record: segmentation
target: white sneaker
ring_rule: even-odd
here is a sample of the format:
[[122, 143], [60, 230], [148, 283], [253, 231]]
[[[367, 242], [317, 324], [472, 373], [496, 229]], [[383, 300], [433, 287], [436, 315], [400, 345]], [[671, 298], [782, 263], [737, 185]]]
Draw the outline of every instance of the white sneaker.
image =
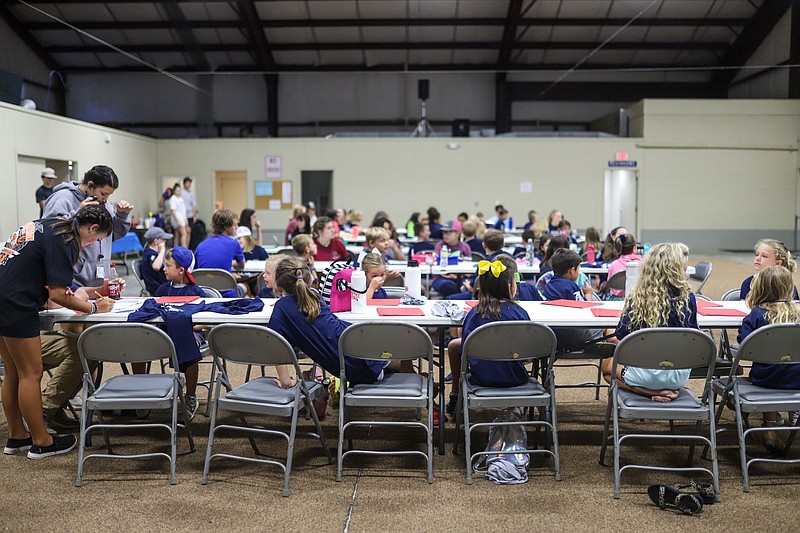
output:
[[188, 413], [188, 417], [189, 421], [192, 421], [199, 407], [199, 403], [196, 396], [186, 396], [186, 409]]

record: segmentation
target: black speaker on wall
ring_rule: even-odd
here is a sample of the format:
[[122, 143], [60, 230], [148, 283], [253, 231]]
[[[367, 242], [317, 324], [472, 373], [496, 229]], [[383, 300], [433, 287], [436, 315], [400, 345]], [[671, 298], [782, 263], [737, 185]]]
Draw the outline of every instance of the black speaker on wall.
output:
[[418, 82], [418, 98], [421, 100], [427, 100], [429, 97], [429, 79], [419, 79]]
[[470, 137], [470, 120], [466, 119], [455, 119], [452, 123], [452, 137]]

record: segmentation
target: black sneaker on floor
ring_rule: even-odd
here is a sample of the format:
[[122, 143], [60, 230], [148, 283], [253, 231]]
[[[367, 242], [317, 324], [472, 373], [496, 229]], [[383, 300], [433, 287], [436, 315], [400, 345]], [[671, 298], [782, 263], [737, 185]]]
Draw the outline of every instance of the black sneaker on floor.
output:
[[78, 431], [80, 427], [80, 422], [77, 420], [67, 415], [64, 409], [58, 409], [55, 413], [51, 414], [44, 413], [45, 426], [50, 429], [72, 432]]
[[29, 435], [29, 437], [23, 439], [19, 439], [9, 438], [4, 449], [4, 454], [9, 455], [14, 455], [23, 453], [29, 450], [32, 446], [32, 439]]
[[448, 401], [445, 406], [445, 412], [448, 414], [454, 414], [456, 409], [456, 405], [458, 400], [457, 396], [450, 395]]
[[71, 435], [55, 435], [53, 438], [53, 443], [49, 446], [41, 447], [33, 444], [28, 452], [28, 459], [40, 459], [69, 452], [76, 446], [77, 440], [75, 436]]

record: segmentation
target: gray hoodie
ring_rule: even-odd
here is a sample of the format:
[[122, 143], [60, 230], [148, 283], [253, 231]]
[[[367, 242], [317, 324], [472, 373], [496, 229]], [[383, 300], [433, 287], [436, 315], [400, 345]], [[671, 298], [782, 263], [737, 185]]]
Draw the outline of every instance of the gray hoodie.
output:
[[[130, 223], [127, 213], [116, 213], [112, 204], [108, 201], [105, 205], [113, 220], [113, 230], [112, 234], [98, 243], [82, 248], [81, 259], [74, 268], [74, 282], [80, 286], [98, 286], [103, 284], [103, 280], [96, 276], [98, 264], [103, 266], [105, 277], [109, 277], [112, 241], [125, 236], [130, 231]], [[88, 195], [79, 189], [79, 182], [72, 181], [60, 184], [54, 188], [54, 193], [47, 199], [42, 218], [68, 218], [74, 215]]]

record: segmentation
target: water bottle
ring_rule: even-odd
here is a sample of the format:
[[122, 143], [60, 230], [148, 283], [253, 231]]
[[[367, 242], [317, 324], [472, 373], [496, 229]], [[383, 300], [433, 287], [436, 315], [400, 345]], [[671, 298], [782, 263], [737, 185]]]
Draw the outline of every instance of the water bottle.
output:
[[412, 259], [407, 262], [407, 268], [405, 274], [405, 290], [407, 295], [413, 298], [421, 298], [421, 270], [418, 261]]
[[449, 249], [447, 245], [443, 245], [441, 249], [440, 248], [439, 264], [442, 269], [445, 269], [448, 263], [449, 257]]
[[351, 312], [361, 314], [365, 313], [367, 309], [366, 296], [366, 276], [364, 270], [357, 270], [353, 271], [350, 284], [351, 290]]
[[650, 249], [652, 245], [649, 242], [645, 242], [643, 248], [643, 255], [647, 253]]
[[631, 261], [626, 263], [626, 276], [625, 289], [626, 295], [630, 294], [631, 290], [635, 287], [638, 276], [639, 268], [639, 262], [635, 261]]
[[590, 264], [594, 264], [596, 261], [595, 253], [595, 249], [594, 245], [588, 245], [587, 248], [587, 262]]
[[109, 274], [110, 278], [109, 280], [108, 287], [109, 297], [116, 300], [119, 300], [121, 296], [121, 286], [118, 273], [117, 272], [115, 264], [110, 264], [110, 270]]
[[527, 241], [526, 252], [526, 266], [533, 266], [534, 258], [534, 251], [533, 240], [529, 238]]
[[509, 216], [509, 217], [506, 222], [506, 228], [509, 232], [510, 231], [514, 229], [513, 218]]

